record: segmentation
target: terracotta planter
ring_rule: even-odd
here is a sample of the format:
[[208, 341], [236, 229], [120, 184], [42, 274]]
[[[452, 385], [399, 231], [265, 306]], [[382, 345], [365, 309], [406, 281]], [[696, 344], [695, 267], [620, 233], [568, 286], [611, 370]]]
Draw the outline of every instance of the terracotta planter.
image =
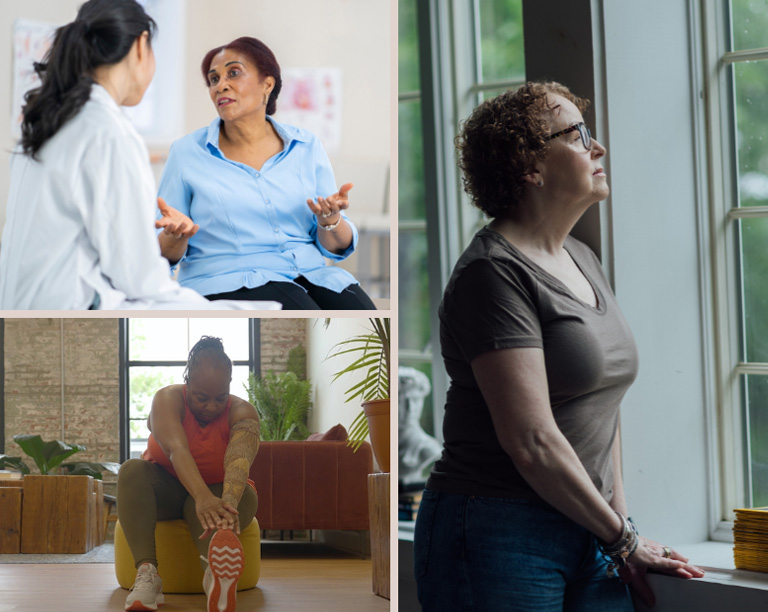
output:
[[390, 470], [390, 399], [371, 400], [361, 403], [368, 421], [371, 444], [375, 458], [382, 472], [388, 473]]

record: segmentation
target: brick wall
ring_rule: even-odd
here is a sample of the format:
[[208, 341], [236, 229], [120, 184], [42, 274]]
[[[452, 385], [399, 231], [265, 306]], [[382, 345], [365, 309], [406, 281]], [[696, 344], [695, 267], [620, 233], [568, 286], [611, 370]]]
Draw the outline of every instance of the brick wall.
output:
[[290, 319], [276, 318], [274, 319], [261, 319], [261, 373], [265, 374], [270, 371], [281, 372], [285, 371], [289, 351], [299, 344], [306, 347], [307, 339], [307, 326], [314, 323], [314, 319]]
[[[78, 458], [93, 461], [119, 461], [119, 366], [118, 319], [69, 319], [5, 319], [5, 452], [10, 455], [23, 454], [12, 438], [16, 433], [40, 434], [44, 440], [56, 439], [85, 445], [88, 450], [77, 454]], [[313, 324], [313, 319], [261, 319], [262, 371], [284, 371], [289, 350], [299, 344], [306, 346], [307, 326]]]
[[[57, 439], [86, 446], [87, 450], [72, 457], [88, 461], [119, 461], [119, 359], [118, 318], [96, 319], [87, 318], [71, 319], [27, 318], [21, 319], [5, 319], [5, 454], [26, 457], [12, 437], [17, 434], [40, 434], [44, 440]], [[312, 319], [261, 319], [262, 371], [284, 371], [289, 350], [299, 344], [306, 346], [307, 326], [312, 324]], [[31, 458], [27, 464], [36, 472]]]
[[76, 458], [88, 461], [119, 461], [119, 446], [118, 319], [49, 319], [5, 319], [5, 451], [10, 455], [24, 454], [12, 439], [15, 434], [40, 434], [44, 440], [57, 439], [86, 446], [87, 450], [77, 454]]

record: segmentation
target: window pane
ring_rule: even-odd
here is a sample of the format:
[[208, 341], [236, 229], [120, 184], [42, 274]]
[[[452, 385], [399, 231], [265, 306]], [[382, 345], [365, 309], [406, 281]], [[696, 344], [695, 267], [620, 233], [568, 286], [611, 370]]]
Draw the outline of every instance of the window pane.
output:
[[214, 336], [222, 339], [225, 351], [232, 360], [245, 361], [249, 360], [249, 342], [248, 319], [240, 318], [217, 319], [213, 318], [183, 319], [160, 318], [128, 319], [130, 342], [129, 359], [133, 361], [149, 360], [154, 361], [186, 361], [191, 347], [204, 335]]
[[768, 47], [768, 0], [732, 0], [731, 4], [732, 12], [732, 50], [741, 50]]
[[752, 507], [759, 507], [768, 506], [768, 377], [753, 375], [745, 376], [748, 418], [747, 423], [749, 433], [750, 449], [751, 481], [748, 485], [752, 495]]
[[398, 150], [398, 179], [399, 221], [417, 220], [425, 219], [423, 152], [421, 124], [421, 105], [419, 101], [399, 103]]
[[744, 321], [744, 359], [749, 362], [768, 362], [768, 290], [768, 228], [768, 218], [741, 220], [742, 293]]
[[129, 360], [176, 361], [186, 361], [189, 351], [188, 342], [187, 319], [156, 318], [146, 319], [131, 319], [127, 320], [129, 340]]
[[130, 454], [131, 458], [138, 457], [146, 448], [146, 443], [149, 433], [146, 423], [154, 396], [158, 390], [171, 384], [182, 383], [183, 367], [130, 367], [129, 372], [129, 378], [130, 398], [129, 403], [130, 435]]
[[405, 232], [401, 231], [399, 237], [399, 343], [401, 349], [424, 351], [427, 347], [430, 335], [430, 324], [427, 261], [427, 244], [425, 231]]
[[[222, 338], [225, 352], [232, 361], [246, 361], [250, 359], [249, 346], [249, 320], [244, 318], [233, 318], [215, 319], [199, 318], [190, 320], [189, 349], [204, 335]], [[184, 359], [188, 357], [188, 352]]]
[[[146, 421], [149, 414], [154, 396], [158, 390], [169, 385], [183, 383], [183, 375], [184, 367], [174, 366], [158, 366], [154, 367], [134, 366], [129, 369], [130, 400], [129, 413], [130, 458], [139, 457], [146, 448], [149, 431]], [[230, 390], [231, 394], [247, 400], [248, 396], [246, 389], [249, 371], [248, 366], [234, 366]]]
[[398, 7], [398, 88], [400, 92], [411, 92], [420, 90], [418, 48], [418, 40], [416, 18], [416, 0], [400, 0]]
[[745, 62], [734, 65], [734, 72], [739, 180], [739, 206], [768, 205], [768, 60], [757, 62]]
[[525, 74], [523, 32], [522, 0], [479, 0], [481, 60], [481, 82], [515, 79], [522, 80]]

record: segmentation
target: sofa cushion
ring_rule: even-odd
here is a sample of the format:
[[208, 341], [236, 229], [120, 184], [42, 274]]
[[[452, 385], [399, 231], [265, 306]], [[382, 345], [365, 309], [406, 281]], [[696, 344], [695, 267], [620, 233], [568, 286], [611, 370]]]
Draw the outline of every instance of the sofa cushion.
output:
[[337, 529], [368, 530], [368, 475], [373, 471], [371, 446], [366, 441], [356, 453], [342, 440], [326, 441], [263, 441], [250, 470], [250, 477], [254, 481], [259, 497], [257, 516], [262, 529]]
[[343, 425], [337, 424], [324, 433], [312, 433], [305, 441], [316, 441], [339, 440], [346, 440], [348, 435], [346, 430]]

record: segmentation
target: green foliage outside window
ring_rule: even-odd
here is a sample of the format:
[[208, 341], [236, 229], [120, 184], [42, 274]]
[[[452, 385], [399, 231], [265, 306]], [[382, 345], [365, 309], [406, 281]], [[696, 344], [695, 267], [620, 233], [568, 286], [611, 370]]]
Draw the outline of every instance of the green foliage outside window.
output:
[[[768, 206], [768, 60], [741, 62], [732, 65], [735, 111], [738, 179], [738, 200], [730, 203], [732, 207]], [[768, 246], [768, 217], [731, 222], [736, 226], [740, 240], [742, 303], [743, 361], [768, 363]], [[751, 488], [755, 507], [768, 505], [768, 381], [764, 376], [751, 375], [743, 377], [750, 445]], [[731, 49], [738, 51], [768, 47], [768, 2], [764, 0], [731, 0], [732, 29]]]

